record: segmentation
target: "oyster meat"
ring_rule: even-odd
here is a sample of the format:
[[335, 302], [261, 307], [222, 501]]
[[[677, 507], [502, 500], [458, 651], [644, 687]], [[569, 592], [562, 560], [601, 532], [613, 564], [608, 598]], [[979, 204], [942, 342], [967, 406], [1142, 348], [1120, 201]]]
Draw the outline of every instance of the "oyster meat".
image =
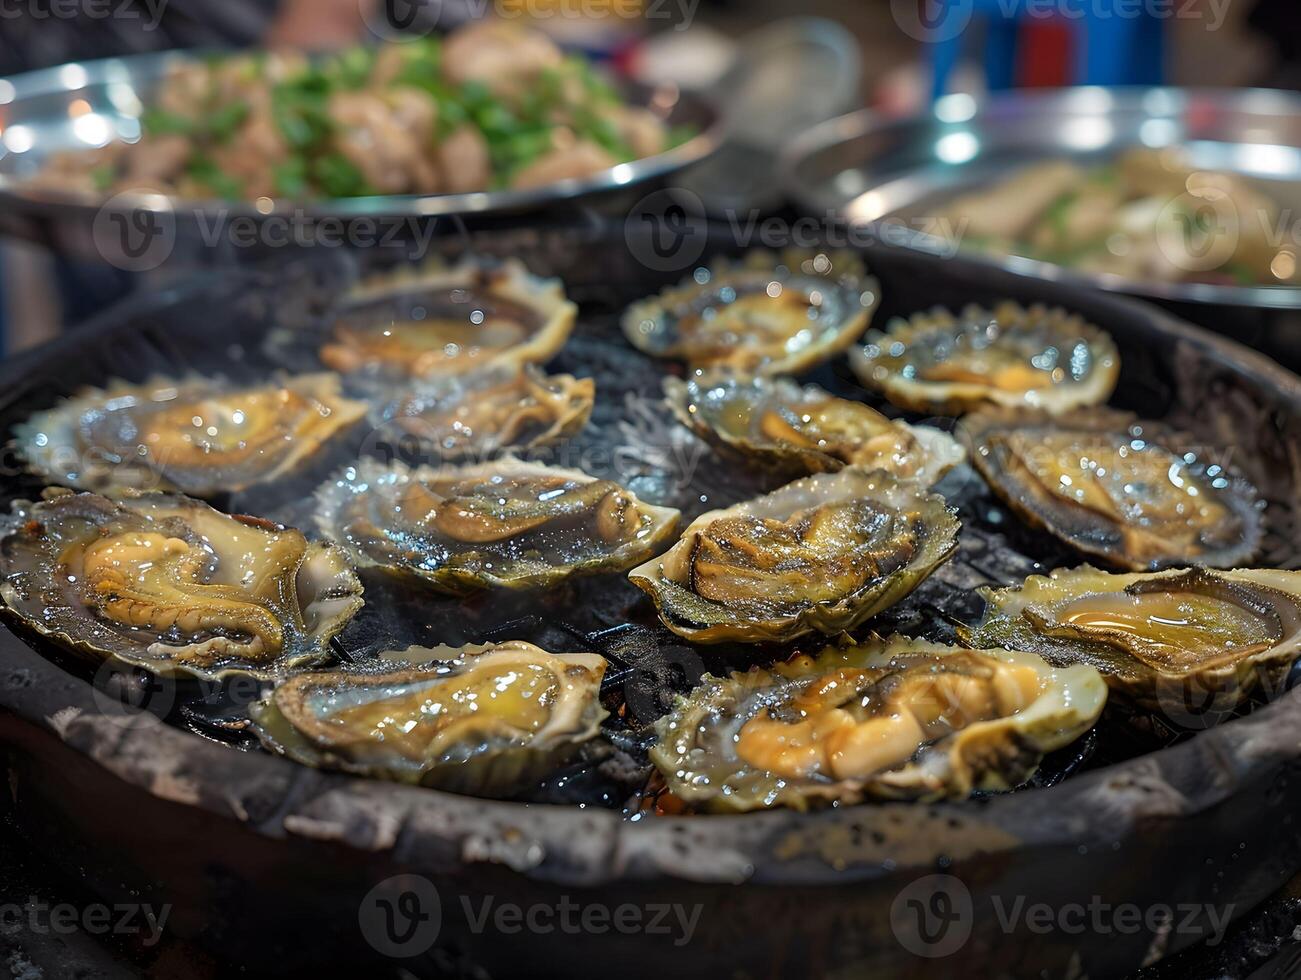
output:
[[1213, 702], [1219, 708], [1232, 707], [1261, 685], [1277, 693], [1292, 664], [1301, 656], [1301, 572], [1267, 569], [1207, 570], [1112, 574], [1084, 566], [1028, 578], [1018, 587], [981, 591], [987, 605], [980, 624], [959, 630], [963, 642], [974, 646], [1005, 645], [1036, 652], [1056, 664], [1083, 663], [1096, 667], [1116, 691], [1143, 705], [1168, 710]]
[[685, 381], [668, 378], [664, 384], [668, 403], [682, 423], [709, 442], [761, 461], [781, 471], [833, 472], [847, 465], [883, 470], [928, 486], [965, 459], [965, 452], [953, 438], [938, 429], [891, 420], [865, 404], [835, 397], [815, 385], [801, 386], [786, 378], [738, 378], [730, 375], [694, 376]]
[[630, 572], [630, 580], [652, 596], [662, 621], [677, 634], [697, 643], [786, 641], [814, 632], [832, 634], [851, 629], [905, 597], [956, 551], [959, 522], [939, 495], [926, 492], [913, 481], [900, 481], [884, 472], [848, 469], [832, 474], [819, 474], [793, 482], [769, 495], [700, 516], [669, 551]]
[[561, 282], [534, 277], [516, 260], [490, 266], [472, 259], [453, 267], [435, 267], [413, 274], [376, 280], [352, 294], [333, 318], [330, 335], [318, 350], [321, 361], [337, 371], [406, 376], [453, 375], [486, 368], [514, 367], [547, 361], [563, 346], [574, 326], [577, 307], [565, 297]]
[[[552, 654], [526, 642], [512, 641], [485, 647], [469, 647], [454, 651], [423, 651], [442, 662], [382, 675], [338, 671], [298, 674], [286, 680], [249, 710], [258, 735], [268, 747], [301, 763], [484, 796], [510, 795], [562, 764], [596, 735], [607, 713], [601, 706], [598, 693], [607, 662], [596, 654]], [[403, 653], [404, 660], [422, 652], [414, 648]]]
[[239, 491], [290, 472], [319, 451], [324, 443], [365, 416], [365, 404], [342, 397], [338, 376], [329, 372], [284, 378], [256, 384], [238, 384], [219, 378], [154, 378], [139, 385], [114, 380], [104, 389], [86, 389], [15, 428], [15, 445], [34, 471], [51, 481], [90, 490], [145, 489], [175, 490], [199, 496]]
[[1031, 776], [1045, 753], [1067, 745], [1093, 726], [1105, 705], [1107, 689], [1097, 670], [1084, 664], [1056, 669], [1034, 654], [1000, 649], [968, 650], [895, 637], [868, 641], [725, 678], [709, 676], [657, 724], [658, 742], [649, 753], [673, 794], [688, 804], [714, 811], [742, 811], [783, 806], [801, 809], [833, 803], [853, 803], [868, 797], [917, 799], [964, 798], [974, 790], [1009, 790]]
[[344, 545], [359, 564], [418, 579], [444, 593], [462, 594], [493, 587], [520, 589], [550, 586], [571, 576], [623, 571], [655, 554], [676, 530], [678, 511], [646, 504], [625, 488], [577, 471], [539, 465], [506, 457], [495, 462], [462, 467], [410, 468], [398, 463], [387, 467], [370, 460], [349, 468], [318, 491], [318, 521], [323, 533]]
[[1120, 358], [1111, 336], [1078, 316], [1060, 309], [1003, 302], [992, 310], [968, 305], [958, 317], [943, 308], [907, 319], [894, 318], [884, 332], [871, 332], [865, 345], [850, 352], [851, 365], [862, 382], [904, 409], [955, 416], [984, 405], [1027, 406], [1057, 413], [1107, 402], [1119, 377]]
[[328, 643], [362, 607], [362, 587], [339, 548], [307, 540], [300, 531], [253, 518], [228, 516], [187, 497], [153, 493], [117, 501], [94, 495], [55, 491], [39, 504], [19, 504], [0, 525], [0, 593], [9, 614], [37, 632], [77, 652], [145, 667], [157, 673], [212, 677], [241, 672], [265, 678], [326, 658]]
[[485, 459], [507, 450], [523, 450], [548, 445], [576, 435], [587, 424], [594, 406], [595, 384], [591, 379], [577, 379], [569, 375], [547, 376], [531, 364], [520, 370], [493, 371], [423, 380], [405, 390], [374, 414], [374, 421], [381, 427], [393, 426], [399, 439], [413, 439], [429, 454], [443, 460]]
[[654, 356], [684, 360], [695, 369], [720, 369], [758, 375], [797, 374], [844, 350], [861, 335], [880, 300], [879, 283], [865, 274], [860, 261], [847, 253], [787, 254], [779, 260], [768, 252], [751, 253], [743, 264], [718, 263], [710, 269], [700, 269], [680, 285], [632, 305], [623, 317], [623, 330], [634, 347]]
[[997, 495], [1032, 526], [1044, 528], [1071, 545], [1120, 568], [1138, 570], [1193, 564], [1227, 568], [1249, 561], [1258, 551], [1264, 529], [1262, 506], [1255, 488], [1245, 479], [1206, 458], [1204, 449], [1191, 437], [1127, 413], [1106, 409], [1082, 410], [1061, 418], [1027, 410], [989, 409], [964, 418], [962, 426], [976, 466]]

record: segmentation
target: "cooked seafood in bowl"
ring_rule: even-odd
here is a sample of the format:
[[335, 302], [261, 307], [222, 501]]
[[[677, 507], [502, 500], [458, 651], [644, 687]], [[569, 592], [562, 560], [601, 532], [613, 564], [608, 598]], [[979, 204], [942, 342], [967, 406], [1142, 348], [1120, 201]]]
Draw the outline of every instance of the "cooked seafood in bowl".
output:
[[1167, 571], [1154, 573], [1112, 574], [1086, 566], [1056, 570], [1047, 576], [1032, 576], [1016, 587], [981, 590], [987, 606], [979, 624], [958, 630], [963, 641], [974, 646], [1002, 645], [1035, 652], [1056, 665], [1086, 663], [1098, 669], [1112, 688], [1144, 706], [1165, 709], [1205, 704], [1209, 698], [1221, 711], [1233, 707], [1262, 685], [1274, 695], [1301, 654], [1301, 572], [1269, 569]]
[[627, 162], [660, 155], [695, 134], [667, 126], [664, 105], [632, 106], [582, 57], [565, 55], [546, 35], [515, 22], [491, 19], [468, 24], [444, 39], [428, 37], [377, 46], [359, 46], [321, 59], [274, 51], [181, 61], [145, 99], [135, 140], [55, 154], [28, 187], [97, 197], [125, 191], [164, 194], [191, 200], [314, 200], [396, 195], [437, 195], [527, 188], [591, 176]]
[[848, 465], [879, 470], [929, 486], [965, 459], [965, 452], [951, 436], [932, 426], [914, 426], [890, 419], [865, 404], [835, 397], [815, 385], [801, 386], [786, 378], [743, 378], [695, 374], [685, 381], [673, 378], [665, 379], [666, 400], [681, 422], [703, 439], [781, 472], [789, 471], [806, 473], [836, 471]]
[[1137, 570], [1192, 564], [1228, 568], [1251, 561], [1259, 549], [1264, 532], [1263, 505], [1253, 484], [1214, 460], [1226, 453], [1202, 446], [1193, 437], [1112, 409], [1081, 410], [1062, 417], [1024, 410], [989, 409], [964, 418], [960, 432], [969, 440], [973, 462], [993, 491], [1033, 527], [1041, 527], [1085, 553], [1097, 555], [1116, 567]]
[[719, 261], [709, 268], [701, 268], [681, 284], [629, 306], [622, 320], [623, 331], [632, 345], [653, 356], [683, 360], [693, 369], [731, 371], [746, 375], [799, 374], [845, 350], [862, 334], [880, 300], [879, 284], [865, 272], [860, 259], [846, 252], [788, 252], [779, 257], [764, 251], [754, 251], [738, 263]]
[[862, 382], [902, 408], [945, 415], [957, 415], [985, 405], [1029, 406], [1057, 413], [1106, 402], [1119, 379], [1119, 357], [1113, 340], [1101, 329], [1064, 310], [1005, 302], [990, 310], [970, 305], [957, 316], [943, 309], [889, 322], [884, 332], [872, 331], [863, 347], [850, 350], [851, 365]]
[[194, 376], [177, 379], [156, 377], [138, 385], [116, 380], [101, 388], [85, 389], [14, 428], [14, 447], [34, 471], [52, 482], [89, 490], [162, 489], [203, 497], [238, 491], [283, 477], [317, 454], [324, 444], [365, 416], [366, 404], [342, 397], [338, 375], [322, 373], [251, 384]]
[[579, 472], [504, 457], [496, 462], [460, 467], [408, 467], [398, 462], [386, 467], [373, 460], [363, 460], [317, 490], [317, 520], [322, 532], [345, 547], [360, 567], [375, 567], [454, 595], [492, 588], [525, 589], [554, 585], [572, 576], [624, 571], [656, 553], [677, 528], [678, 511], [644, 503], [620, 485]]
[[968, 797], [973, 790], [1008, 790], [1030, 777], [1045, 753], [1071, 743], [1095, 724], [1105, 704], [1107, 689], [1097, 670], [1085, 664], [1054, 668], [1035, 654], [1002, 649], [970, 650], [896, 637], [886, 640], [875, 638], [725, 678], [709, 676], [657, 724], [658, 741], [650, 753], [671, 794], [689, 805], [716, 811], [742, 811], [783, 806], [798, 808], [857, 802], [869, 797], [929, 800]]
[[362, 607], [362, 586], [341, 551], [332, 545], [308, 541], [300, 531], [253, 518], [228, 516], [200, 502], [182, 496], [152, 493], [113, 500], [91, 494], [52, 490], [41, 503], [19, 503], [0, 523], [0, 591], [6, 614], [53, 642], [99, 661], [111, 658], [161, 674], [184, 674], [207, 678], [239, 673], [268, 678], [326, 659], [328, 643]]
[[787, 641], [812, 633], [833, 634], [853, 628], [908, 595], [956, 550], [959, 522], [942, 497], [881, 471], [850, 469], [801, 479], [765, 496], [696, 518], [669, 552], [633, 570], [628, 578], [651, 596], [666, 627], [696, 643]]
[[596, 736], [607, 713], [599, 702], [599, 688], [607, 663], [600, 655], [585, 653], [552, 654], [526, 642], [514, 641], [455, 650], [412, 648], [402, 652], [401, 659], [435, 661], [427, 666], [380, 674], [340, 671], [295, 674], [250, 708], [250, 715], [262, 744], [301, 763], [484, 796], [507, 796], [562, 764]]

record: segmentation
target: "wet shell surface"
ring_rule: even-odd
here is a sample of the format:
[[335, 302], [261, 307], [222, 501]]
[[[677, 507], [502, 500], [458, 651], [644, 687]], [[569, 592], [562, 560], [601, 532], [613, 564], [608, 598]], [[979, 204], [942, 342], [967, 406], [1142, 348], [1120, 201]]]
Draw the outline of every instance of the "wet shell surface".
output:
[[709, 269], [702, 268], [681, 284], [630, 306], [623, 318], [623, 331], [634, 346], [652, 356], [684, 360], [693, 368], [725, 370], [748, 375], [798, 374], [846, 349], [863, 333], [880, 299], [879, 282], [865, 274], [860, 261], [846, 253], [791, 253], [780, 258], [758, 251], [739, 264], [721, 262]]
[[976, 646], [995, 644], [1033, 651], [1056, 664], [1083, 663], [1096, 667], [1115, 690], [1148, 707], [1180, 711], [1209, 703], [1220, 709], [1231, 708], [1262, 685], [1276, 695], [1293, 663], [1301, 656], [1301, 572], [1270, 569], [1207, 570], [1114, 574], [1084, 566], [1030, 577], [1017, 587], [981, 591], [987, 607], [979, 625], [959, 630], [964, 642]]
[[86, 389], [15, 428], [15, 445], [31, 469], [52, 482], [89, 490], [153, 489], [174, 490], [200, 497], [238, 491], [285, 476], [316, 454], [326, 442], [364, 417], [366, 405], [341, 396], [339, 377], [331, 372], [281, 378], [257, 384], [240, 384], [218, 378], [155, 378], [138, 385], [116, 380], [103, 389]]
[[657, 725], [658, 742], [649, 753], [673, 795], [692, 806], [712, 811], [744, 811], [782, 806], [803, 809], [879, 797], [927, 800], [967, 797], [974, 790], [1009, 790], [1031, 777], [1045, 753], [1069, 744], [1094, 725], [1106, 701], [1107, 688], [1096, 670], [1086, 664], [1056, 669], [1034, 654], [997, 649], [973, 651], [896, 637], [889, 640], [874, 639], [725, 678], [708, 676]]
[[279, 331], [271, 337], [271, 352], [282, 359], [305, 341], [315, 344], [320, 362], [341, 373], [378, 378], [454, 375], [491, 368], [513, 368], [547, 361], [564, 345], [575, 323], [577, 307], [566, 299], [560, 280], [535, 278], [516, 260], [494, 263], [468, 258], [452, 268], [438, 265], [367, 280], [335, 309], [319, 336], [312, 330], [306, 339], [297, 331]]
[[965, 459], [965, 452], [952, 437], [936, 428], [891, 420], [863, 403], [835, 397], [813, 384], [802, 387], [787, 378], [742, 378], [709, 375], [665, 380], [666, 400], [681, 422], [706, 441], [764, 464], [780, 472], [833, 472], [851, 464], [866, 469], [882, 469], [904, 479], [913, 479], [927, 487]]
[[651, 596], [665, 625], [680, 636], [697, 643], [788, 641], [809, 633], [833, 634], [849, 630], [908, 595], [956, 550], [959, 521], [939, 495], [928, 493], [913, 481], [900, 481], [884, 472], [849, 469], [800, 479], [768, 495], [699, 517], [668, 552], [631, 571], [630, 580]]
[[646, 504], [622, 486], [580, 472], [503, 458], [494, 462], [462, 467], [408, 467], [398, 462], [387, 467], [370, 459], [350, 468], [317, 491], [317, 516], [321, 531], [341, 544], [362, 567], [374, 567], [413, 578], [445, 593], [462, 594], [495, 587], [517, 589], [549, 587], [572, 576], [624, 571], [656, 553], [676, 531], [679, 512]]
[[1082, 318], [1061, 309], [1004, 302], [991, 310], [972, 305], [956, 316], [944, 309], [890, 321], [884, 332], [872, 331], [865, 345], [849, 352], [852, 367], [862, 382], [905, 410], [956, 416], [986, 405], [1023, 406], [1059, 413], [1080, 407], [1106, 403], [1119, 378], [1120, 358], [1111, 336]]
[[227, 516], [198, 501], [176, 495], [149, 493], [119, 501], [62, 491], [35, 505], [20, 503], [0, 524], [0, 590], [9, 614], [37, 632], [70, 649], [101, 660], [111, 658], [162, 674], [187, 674], [208, 678], [241, 672], [267, 679], [326, 658], [328, 643], [362, 607], [362, 586], [338, 547], [307, 540], [300, 531], [252, 518]]
[[1245, 479], [1213, 461], [1193, 437], [1123, 412], [1099, 408], [1058, 417], [1023, 410], [989, 409], [964, 418], [960, 432], [968, 441], [974, 464], [996, 494], [1033, 527], [1041, 527], [1075, 547], [1121, 569], [1142, 570], [1181, 565], [1229, 567], [1248, 562], [1257, 553], [1264, 533], [1263, 505], [1255, 488]]
[[299, 674], [287, 679], [249, 710], [258, 736], [268, 748], [304, 764], [484, 796], [505, 796], [546, 775], [597, 736], [606, 713], [598, 698], [606, 663], [599, 655], [580, 653], [553, 654], [522, 640], [450, 651], [414, 648], [403, 652], [402, 659], [437, 659], [434, 665], [381, 674], [336, 671]]
[[552, 444], [578, 434], [588, 422], [594, 406], [595, 384], [591, 379], [577, 379], [569, 375], [546, 375], [532, 365], [518, 370], [510, 369], [428, 379], [414, 383], [371, 414], [375, 424], [404, 444], [413, 441], [423, 455], [447, 461], [486, 459], [505, 451], [521, 451]]

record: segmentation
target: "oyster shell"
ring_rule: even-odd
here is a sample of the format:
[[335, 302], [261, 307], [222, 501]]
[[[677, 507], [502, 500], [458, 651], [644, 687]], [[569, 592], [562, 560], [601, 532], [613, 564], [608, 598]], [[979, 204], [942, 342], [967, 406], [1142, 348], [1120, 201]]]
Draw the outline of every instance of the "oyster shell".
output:
[[515, 259], [490, 266], [472, 259], [449, 268], [440, 266], [372, 281], [353, 293], [332, 320], [330, 337], [319, 347], [319, 358], [328, 366], [343, 373], [362, 372], [415, 377], [461, 374], [474, 370], [546, 362], [564, 345], [574, 325], [578, 307], [566, 299], [561, 282], [534, 277]]
[[866, 386], [882, 392], [891, 403], [910, 410], [955, 416], [984, 405], [1028, 406], [1056, 413], [1106, 402], [1118, 381], [1120, 358], [1111, 336], [1077, 315], [1037, 305], [1026, 308], [1006, 301], [991, 310], [972, 305], [957, 316], [942, 308], [906, 319], [894, 318], [883, 332], [870, 332], [865, 346], [850, 351], [852, 369]]
[[182, 496], [151, 493], [116, 502], [97, 495], [56, 492], [41, 503], [18, 505], [0, 524], [0, 593], [10, 614], [39, 633], [75, 651], [148, 668], [156, 673], [213, 677], [244, 672], [264, 679], [325, 658], [327, 644], [362, 607], [362, 587], [339, 549], [319, 542], [309, 543], [301, 532], [254, 518], [227, 516], [200, 502]]
[[942, 498], [881, 471], [849, 470], [806, 477], [765, 496], [700, 516], [669, 551], [630, 572], [629, 579], [653, 598], [663, 623], [677, 634], [697, 643], [787, 641], [815, 631], [830, 634], [850, 629], [905, 597], [956, 550], [959, 523]]
[[658, 741], [649, 754], [676, 797], [704, 809], [741, 811], [782, 806], [804, 809], [820, 804], [857, 802], [867, 797], [922, 799], [963, 798], [975, 790], [1008, 790], [1031, 776], [1045, 753], [1069, 744], [1096, 723], [1108, 691], [1096, 669], [1083, 665], [1055, 669], [1034, 654], [997, 649], [973, 651], [896, 637], [869, 641], [722, 678], [705, 675], [700, 686], [657, 723]]
[[116, 380], [103, 389], [87, 388], [15, 428], [15, 445], [34, 471], [51, 481], [90, 490], [145, 489], [176, 490], [201, 497], [242, 490], [287, 474], [320, 450], [324, 443], [365, 416], [366, 405], [342, 397], [338, 375], [320, 373], [243, 385], [219, 378], [192, 377], [181, 379], [156, 377], [138, 385]]
[[860, 261], [847, 253], [787, 254], [779, 260], [768, 252], [751, 253], [742, 264], [719, 262], [710, 269], [701, 269], [681, 284], [630, 306], [622, 320], [624, 332], [634, 347], [654, 356], [684, 360], [695, 369], [723, 369], [745, 374], [797, 374], [847, 348], [862, 333], [879, 302], [880, 288], [876, 280], [865, 275]]
[[504, 451], [529, 449], [547, 445], [576, 435], [587, 424], [594, 406], [595, 384], [590, 378], [580, 380], [568, 375], [547, 376], [531, 364], [520, 370], [490, 371], [471, 375], [428, 379], [412, 385], [373, 414], [373, 421], [384, 430], [391, 426], [399, 439], [413, 439], [432, 455], [446, 461], [472, 458], [485, 459]]
[[[505, 796], [546, 775], [598, 734], [607, 712], [600, 706], [599, 687], [607, 664], [598, 654], [552, 654], [526, 642], [514, 641], [483, 647], [462, 648], [438, 665], [378, 675], [338, 671], [298, 674], [278, 685], [267, 697], [249, 708], [256, 732], [266, 746], [301, 763], [484, 796]], [[422, 651], [415, 647], [402, 655], [409, 659]]]
[[1055, 664], [1084, 663], [1096, 667], [1114, 690], [1145, 706], [1181, 711], [1212, 700], [1218, 708], [1231, 708], [1262, 684], [1275, 693], [1301, 651], [1301, 572], [1264, 569], [1167, 571], [1152, 573], [1109, 573], [1085, 566], [1027, 578], [1020, 586], [981, 592], [987, 607], [979, 624], [958, 630], [963, 642], [976, 646], [999, 644], [1034, 651]]
[[528, 463], [508, 456], [496, 462], [463, 467], [411, 468], [397, 462], [388, 467], [367, 459], [318, 490], [318, 524], [326, 535], [340, 542], [359, 564], [415, 578], [440, 591], [457, 595], [494, 587], [517, 589], [547, 587], [572, 576], [625, 570], [655, 553], [676, 530], [678, 511], [649, 505], [621, 486], [576, 471]]
[[965, 459], [965, 452], [953, 438], [938, 429], [893, 421], [863, 403], [834, 397], [816, 385], [801, 387], [787, 378], [738, 378], [728, 375], [693, 377], [685, 381], [670, 377], [664, 381], [667, 402], [683, 424], [708, 441], [760, 460], [780, 470], [803, 472], [833, 472], [849, 464], [868, 469], [878, 468], [928, 486]]
[[994, 491], [1032, 526], [1041, 527], [1084, 552], [1100, 556], [1117, 567], [1135, 570], [1193, 564], [1227, 568], [1247, 561], [1257, 552], [1263, 535], [1263, 517], [1256, 489], [1246, 480], [1207, 460], [1193, 439], [1159, 423], [1140, 420], [1132, 414], [1106, 409], [1079, 411], [1062, 418], [1024, 410], [990, 409], [966, 417], [961, 424], [976, 466]]

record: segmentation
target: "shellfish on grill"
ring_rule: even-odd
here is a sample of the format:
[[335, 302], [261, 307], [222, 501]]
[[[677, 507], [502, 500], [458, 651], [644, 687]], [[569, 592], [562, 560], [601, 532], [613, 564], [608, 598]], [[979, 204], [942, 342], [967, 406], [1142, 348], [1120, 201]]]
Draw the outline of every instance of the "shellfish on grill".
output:
[[1106, 701], [1107, 687], [1091, 666], [1053, 667], [1032, 653], [996, 649], [970, 650], [895, 637], [888, 640], [873, 639], [724, 678], [709, 676], [657, 724], [658, 742], [649, 752], [672, 794], [690, 805], [714, 811], [742, 811], [784, 806], [800, 809], [873, 797], [928, 800], [966, 797], [974, 790], [1007, 790], [1030, 778], [1045, 753], [1069, 744], [1094, 725]]
[[1276, 693], [1292, 665], [1301, 655], [1301, 572], [1270, 569], [1174, 570], [1152, 573], [1109, 573], [1086, 566], [1027, 578], [1019, 587], [981, 590], [987, 606], [979, 624], [958, 630], [963, 641], [975, 646], [1004, 645], [1035, 652], [1056, 664], [1083, 663], [1096, 667], [1114, 689], [1141, 704], [1169, 711], [1213, 702], [1219, 709], [1232, 707], [1261, 685]]
[[284, 476], [318, 453], [325, 443], [366, 415], [365, 404], [342, 397], [338, 376], [329, 372], [288, 377], [251, 384], [207, 377], [153, 378], [139, 385], [116, 380], [101, 389], [87, 388], [48, 411], [37, 414], [15, 428], [15, 447], [35, 471], [51, 481], [89, 490], [151, 489], [174, 490], [198, 496], [237, 491]]
[[[515, 367], [548, 361], [565, 343], [574, 325], [578, 307], [566, 298], [560, 280], [535, 278], [516, 259], [494, 264], [470, 257], [454, 266], [436, 265], [370, 280], [349, 295], [331, 315], [327, 336], [317, 338], [319, 359], [329, 367], [346, 374], [360, 373], [379, 377], [453, 375], [489, 368]], [[273, 349], [300, 344], [302, 337], [282, 332], [272, 337]]]
[[1119, 568], [1139, 570], [1175, 565], [1230, 567], [1249, 561], [1259, 548], [1264, 528], [1262, 505], [1253, 484], [1210, 459], [1193, 437], [1127, 413], [1106, 409], [1081, 410], [1062, 417], [1024, 410], [988, 409], [964, 418], [962, 425], [975, 465], [995, 493], [1032, 526], [1043, 528], [1082, 551], [1098, 556]]
[[851, 629], [905, 597], [956, 551], [959, 522], [942, 497], [881, 471], [850, 469], [803, 478], [765, 496], [698, 517], [669, 551], [630, 572], [630, 580], [651, 596], [665, 625], [680, 636], [697, 643], [786, 641], [814, 632], [832, 634]]
[[520, 640], [451, 651], [413, 648], [402, 653], [404, 660], [425, 654], [439, 663], [380, 674], [334, 671], [295, 674], [249, 708], [256, 732], [266, 746], [303, 764], [486, 796], [509, 795], [564, 763], [599, 733], [600, 723], [607, 715], [598, 698], [606, 663], [599, 655], [580, 653], [553, 654]]
[[591, 379], [577, 379], [570, 375], [546, 375], [530, 364], [524, 368], [482, 372], [470, 375], [426, 379], [400, 391], [396, 397], [373, 413], [373, 422], [403, 443], [413, 439], [423, 453], [449, 462], [469, 458], [485, 459], [504, 451], [533, 449], [560, 441], [580, 433], [589, 419], [594, 406], [595, 384]]
[[93, 494], [52, 491], [42, 503], [16, 503], [13, 513], [0, 521], [0, 589], [8, 614], [38, 633], [70, 649], [99, 659], [112, 658], [159, 673], [215, 677], [239, 672], [267, 678], [326, 658], [328, 643], [362, 607], [362, 586], [338, 547], [307, 540], [300, 531], [250, 517], [231, 517], [184, 496], [150, 493], [117, 501]]
[[1077, 315], [1038, 305], [1027, 308], [1005, 301], [991, 310], [971, 305], [956, 316], [944, 309], [891, 321], [883, 332], [873, 331], [864, 346], [850, 350], [851, 365], [862, 382], [904, 409], [955, 416], [985, 405], [1027, 406], [1057, 413], [1106, 402], [1119, 379], [1120, 358], [1111, 336]]
[[815, 385], [801, 386], [787, 378], [740, 378], [730, 375], [696, 375], [684, 381], [670, 377], [664, 381], [667, 402], [681, 422], [707, 441], [760, 461], [777, 470], [809, 473], [835, 471], [847, 465], [883, 470], [928, 486], [965, 459], [965, 452], [953, 438], [938, 429], [891, 420], [866, 404], [835, 397]]
[[788, 253], [779, 258], [763, 251], [751, 253], [742, 263], [719, 262], [709, 269], [701, 268], [679, 285], [631, 305], [622, 318], [623, 331], [634, 346], [653, 356], [683, 360], [694, 369], [718, 369], [753, 375], [799, 374], [845, 349], [862, 334], [880, 300], [879, 282], [865, 274], [860, 260], [846, 252]]
[[494, 462], [460, 467], [409, 467], [396, 462], [387, 467], [369, 459], [349, 468], [317, 491], [317, 518], [321, 530], [344, 547], [361, 567], [373, 567], [418, 580], [442, 592], [459, 595], [494, 587], [517, 589], [547, 587], [572, 576], [623, 571], [655, 554], [677, 528], [678, 511], [646, 504], [620, 485], [579, 472], [505, 457]]

